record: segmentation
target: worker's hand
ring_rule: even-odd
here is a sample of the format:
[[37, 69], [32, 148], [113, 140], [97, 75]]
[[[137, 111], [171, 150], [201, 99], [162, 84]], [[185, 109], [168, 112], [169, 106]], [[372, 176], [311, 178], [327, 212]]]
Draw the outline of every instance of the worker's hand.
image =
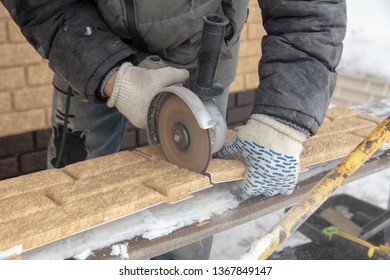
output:
[[300, 154], [303, 148], [303, 143], [307, 138], [305, 134], [291, 127], [281, 123], [266, 115], [254, 114], [245, 126], [239, 130], [236, 137], [228, 143], [225, 144], [220, 151], [216, 153], [216, 157], [228, 159], [240, 158], [245, 159], [247, 166], [247, 173], [243, 185], [243, 190], [249, 195], [259, 195], [272, 196], [278, 194], [282, 194], [286, 195], [291, 194], [296, 184], [299, 171], [299, 161]]
[[[147, 69], [140, 67], [133, 66], [131, 63], [124, 63], [114, 75], [111, 79], [111, 81], [115, 79], [113, 87], [112, 94], [105, 90], [105, 93], [110, 96], [107, 104], [110, 108], [114, 106], [135, 126], [142, 129], [146, 128], [148, 109], [151, 102], [158, 92], [165, 87], [175, 84], [181, 83], [189, 77], [189, 72], [184, 69], [178, 69], [171, 67], [165, 67], [158, 69]], [[111, 84], [109, 79], [106, 86]]]

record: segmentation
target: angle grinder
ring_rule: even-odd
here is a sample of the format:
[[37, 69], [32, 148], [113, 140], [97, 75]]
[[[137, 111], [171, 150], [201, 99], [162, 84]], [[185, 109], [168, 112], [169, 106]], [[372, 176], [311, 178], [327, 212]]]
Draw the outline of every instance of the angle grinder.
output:
[[171, 86], [164, 89], [156, 95], [149, 107], [147, 127], [148, 142], [152, 145], [161, 144], [162, 149], [168, 161], [179, 166], [202, 174], [208, 167], [212, 154], [220, 150], [225, 140], [227, 126], [225, 120], [214, 100], [223, 93], [223, 87], [214, 80], [224, 38], [224, 32], [229, 20], [226, 16], [213, 13], [203, 16], [204, 23], [198, 56], [196, 74], [184, 82], [182, 86]]

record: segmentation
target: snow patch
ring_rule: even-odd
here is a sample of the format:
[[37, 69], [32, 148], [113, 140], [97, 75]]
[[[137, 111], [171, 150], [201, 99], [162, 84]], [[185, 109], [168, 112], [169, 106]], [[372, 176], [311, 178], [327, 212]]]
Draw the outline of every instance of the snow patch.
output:
[[248, 252], [241, 256], [240, 260], [257, 260], [267, 249], [272, 243], [274, 240], [279, 238], [279, 233], [281, 230], [280, 225], [270, 232], [266, 234], [260, 239], [252, 244]]
[[78, 254], [77, 254], [72, 258], [79, 260], [84, 260], [88, 258], [92, 253], [90, 249], [87, 249], [83, 251]]
[[347, 13], [348, 19], [346, 36], [344, 42], [344, 48], [340, 64], [337, 69], [343, 72], [351, 73], [388, 80], [390, 80], [390, 32], [387, 30], [390, 25], [390, 17], [388, 16], [390, 11], [390, 1], [386, 0], [354, 0], [347, 0]]
[[119, 256], [123, 259], [128, 259], [129, 257], [128, 253], [127, 248], [128, 243], [123, 243], [125, 244], [118, 244], [114, 245], [111, 247], [111, 251], [110, 255], [113, 256]]
[[0, 260], [9, 258], [13, 256], [18, 256], [22, 254], [23, 250], [23, 249], [22, 245], [19, 245], [15, 246], [3, 251], [0, 251]]

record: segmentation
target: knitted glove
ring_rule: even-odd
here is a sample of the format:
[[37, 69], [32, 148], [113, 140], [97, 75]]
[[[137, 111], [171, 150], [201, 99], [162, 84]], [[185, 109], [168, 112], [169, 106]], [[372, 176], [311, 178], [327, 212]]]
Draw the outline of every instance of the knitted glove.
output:
[[171, 67], [166, 67], [158, 69], [147, 69], [133, 66], [131, 63], [123, 63], [118, 71], [112, 95], [106, 104], [110, 107], [114, 106], [135, 126], [142, 129], [146, 129], [148, 109], [150, 104], [153, 99], [159, 92], [162, 89], [173, 84], [181, 83], [189, 77], [188, 71], [183, 69], [178, 69]]
[[300, 169], [299, 164], [299, 157], [303, 147], [303, 143], [307, 138], [305, 134], [266, 115], [257, 114], [253, 114], [247, 124], [239, 130], [236, 137], [230, 142], [225, 144], [220, 151], [215, 154], [216, 157], [227, 159], [241, 158], [246, 160], [247, 166], [247, 173], [243, 185], [243, 190], [249, 195], [259, 195], [272, 196], [278, 194], [282, 194], [286, 195], [291, 194], [297, 182], [298, 174]]

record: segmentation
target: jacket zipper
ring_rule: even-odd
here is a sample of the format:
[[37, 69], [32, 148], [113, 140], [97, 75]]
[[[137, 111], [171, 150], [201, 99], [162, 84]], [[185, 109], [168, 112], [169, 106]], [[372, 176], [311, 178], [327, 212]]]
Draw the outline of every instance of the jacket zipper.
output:
[[144, 49], [145, 45], [142, 39], [137, 30], [136, 24], [135, 9], [134, 0], [125, 0], [124, 3], [125, 3], [127, 20], [127, 27], [130, 33], [134, 39], [134, 46], [135, 48], [140, 50]]

